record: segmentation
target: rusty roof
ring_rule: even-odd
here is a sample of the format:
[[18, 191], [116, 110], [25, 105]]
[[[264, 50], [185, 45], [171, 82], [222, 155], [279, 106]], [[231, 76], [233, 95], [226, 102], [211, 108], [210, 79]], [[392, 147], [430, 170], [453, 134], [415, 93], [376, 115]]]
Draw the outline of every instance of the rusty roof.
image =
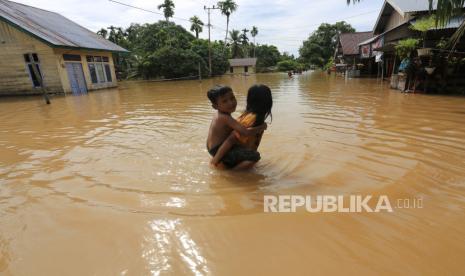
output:
[[257, 58], [240, 58], [236, 59], [229, 59], [229, 62], [231, 67], [246, 66], [255, 66], [256, 64]]
[[371, 31], [368, 32], [344, 33], [339, 36], [339, 40], [342, 47], [343, 53], [343, 55], [358, 55], [359, 53], [359, 44], [373, 37], [373, 35]]
[[53, 47], [80, 48], [94, 50], [103, 50], [115, 52], [127, 52], [127, 50], [105, 39], [93, 32], [85, 28], [57, 13], [5, 0], [0, 0], [0, 20], [5, 21], [10, 24], [35, 37]]

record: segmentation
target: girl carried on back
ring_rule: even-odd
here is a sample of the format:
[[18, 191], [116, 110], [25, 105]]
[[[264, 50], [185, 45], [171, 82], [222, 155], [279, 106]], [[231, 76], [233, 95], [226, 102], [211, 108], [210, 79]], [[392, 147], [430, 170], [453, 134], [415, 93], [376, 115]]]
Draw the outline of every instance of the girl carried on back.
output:
[[[247, 102], [246, 109], [237, 120], [242, 125], [247, 128], [254, 127], [262, 125], [269, 116], [272, 117], [271, 109], [273, 104], [271, 91], [269, 87], [265, 85], [259, 84], [249, 88], [247, 96]], [[211, 163], [216, 166], [221, 163], [222, 159], [227, 155], [230, 159], [229, 153], [237, 152], [237, 148], [244, 148], [248, 150], [257, 151], [263, 135], [263, 131], [253, 136], [242, 136], [237, 131], [233, 131], [229, 137], [225, 141], [218, 150], [212, 160]], [[239, 169], [250, 168], [257, 163], [250, 161], [246, 164], [242, 164]], [[230, 151], [234, 147], [235, 151]]]

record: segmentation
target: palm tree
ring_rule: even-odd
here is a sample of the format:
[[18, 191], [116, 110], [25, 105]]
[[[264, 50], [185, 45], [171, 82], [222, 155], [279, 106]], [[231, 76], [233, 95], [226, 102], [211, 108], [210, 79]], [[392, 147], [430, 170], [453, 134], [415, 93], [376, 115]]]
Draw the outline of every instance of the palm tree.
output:
[[[453, 16], [458, 16], [465, 17], [465, 12], [463, 9], [465, 2], [464, 0], [437, 0], [436, 15], [436, 24], [443, 26], [447, 24]], [[458, 43], [465, 32], [465, 19], [457, 29], [455, 33], [451, 37], [448, 43], [452, 50], [456, 47], [457, 43]], [[434, 0], [429, 0], [429, 7], [431, 12], [434, 8]]]
[[257, 36], [258, 32], [258, 28], [255, 26], [253, 26], [251, 31], [251, 35], [252, 35], [254, 42], [253, 40], [254, 47], [254, 51], [253, 55], [255, 58], [255, 46], [256, 48], [255, 37]]
[[158, 5], [158, 10], [163, 9], [163, 11], [166, 21], [168, 22], [170, 17], [173, 17], [174, 13], [174, 10], [175, 6], [173, 1], [171, 0], [164, 0], [163, 4]]
[[248, 45], [249, 37], [248, 39], [247, 34], [249, 31], [248, 29], [244, 28], [242, 31], [242, 33], [239, 38], [242, 44], [243, 51], [244, 57], [248, 57]]
[[234, 30], [234, 29], [229, 33], [231, 41], [231, 48], [232, 56], [233, 58], [237, 58], [239, 56], [240, 50], [240, 41], [241, 43], [240, 33], [238, 30]]
[[199, 37], [199, 33], [203, 31], [203, 29], [204, 23], [196, 16], [194, 16], [190, 18], [191, 26], [190, 30], [194, 32], [195, 32], [197, 40]]
[[221, 13], [227, 17], [226, 33], [225, 38], [225, 43], [226, 45], [228, 35], [229, 19], [230, 15], [237, 10], [238, 6], [233, 0], [225, 0], [223, 1], [219, 1], [217, 4], [217, 5], [221, 11]]

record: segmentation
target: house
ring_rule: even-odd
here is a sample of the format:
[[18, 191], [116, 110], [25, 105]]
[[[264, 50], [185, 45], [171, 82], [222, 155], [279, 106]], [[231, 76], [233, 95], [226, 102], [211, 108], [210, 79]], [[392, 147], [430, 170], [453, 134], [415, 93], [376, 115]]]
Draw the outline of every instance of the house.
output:
[[[385, 0], [377, 19], [373, 29], [373, 37], [359, 44], [360, 50], [360, 58], [368, 60], [369, 67], [373, 69], [372, 73], [378, 74], [389, 78], [399, 63], [395, 54], [395, 47], [399, 40], [412, 37], [418, 37], [419, 33], [409, 28], [416, 20], [429, 14], [429, 0]], [[461, 22], [463, 22], [463, 18], [455, 18], [445, 26], [433, 29], [426, 42], [426, 47], [435, 48], [436, 44], [442, 37], [449, 38]]]
[[239, 58], [237, 59], [229, 59], [230, 68], [229, 73], [230, 74], [243, 74], [256, 73], [256, 66], [257, 58]]
[[123, 53], [127, 50], [101, 37], [57, 13], [5, 0], [0, 0], [0, 95], [20, 95], [41, 93], [40, 76], [44, 87], [48, 93], [83, 93], [92, 90], [118, 86], [113, 62], [113, 53]]
[[339, 35], [337, 39], [337, 44], [334, 57], [334, 62], [337, 68], [346, 68], [349, 66], [354, 66], [360, 62], [359, 44], [373, 36], [371, 31], [367, 32], [363, 32], [345, 33]]

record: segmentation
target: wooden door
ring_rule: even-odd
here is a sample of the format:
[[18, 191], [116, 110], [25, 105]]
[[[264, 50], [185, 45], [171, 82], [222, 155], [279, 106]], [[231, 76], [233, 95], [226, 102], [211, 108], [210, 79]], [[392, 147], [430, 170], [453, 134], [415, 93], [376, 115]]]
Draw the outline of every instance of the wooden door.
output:
[[73, 94], [82, 94], [87, 93], [87, 88], [83, 71], [81, 63], [66, 63], [66, 67], [71, 88]]

